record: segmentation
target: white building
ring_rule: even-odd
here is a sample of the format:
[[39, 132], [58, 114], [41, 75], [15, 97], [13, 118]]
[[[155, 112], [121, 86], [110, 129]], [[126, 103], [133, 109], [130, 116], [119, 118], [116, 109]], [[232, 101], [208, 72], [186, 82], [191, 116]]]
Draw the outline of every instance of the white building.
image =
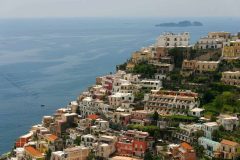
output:
[[220, 150], [220, 145], [221, 147], [220, 143], [206, 138], [204, 137], [200, 137], [198, 140], [198, 144], [203, 146], [204, 147], [204, 151], [206, 155], [211, 157], [215, 157], [215, 153], [219, 152]]
[[212, 135], [213, 131], [218, 129], [219, 127], [219, 125], [215, 122], [206, 122], [208, 123], [204, 123], [202, 129], [204, 132], [204, 136], [209, 139], [212, 139]]
[[228, 131], [232, 131], [236, 129], [236, 128], [239, 124], [239, 122], [238, 117], [227, 115], [220, 115], [218, 118], [217, 122], [224, 127], [224, 129]]
[[142, 80], [140, 83], [140, 84], [142, 87], [143, 88], [149, 89], [152, 90], [157, 90], [161, 89], [162, 85], [162, 82], [159, 80]]
[[97, 138], [94, 136], [90, 134], [85, 135], [81, 136], [81, 145], [82, 145], [86, 147], [91, 147], [92, 148], [96, 146], [97, 144]]
[[109, 122], [101, 119], [96, 119], [94, 126], [91, 126], [91, 133], [93, 133], [106, 132], [109, 128]]
[[81, 101], [79, 103], [79, 110], [82, 117], [87, 117], [87, 116], [92, 114], [101, 113], [106, 114], [108, 111], [109, 105], [103, 103], [103, 101], [99, 100], [96, 99], [96, 100], [91, 97], [86, 97]]
[[189, 113], [190, 116], [202, 117], [203, 115], [204, 109], [202, 108], [194, 108], [190, 110]]
[[98, 146], [96, 154], [97, 156], [102, 157], [108, 159], [110, 155], [114, 153], [116, 151], [116, 147], [117, 137], [113, 136], [108, 136], [104, 135], [100, 137], [99, 140]]
[[120, 93], [118, 92], [112, 95], [108, 96], [110, 106], [114, 107], [115, 108], [119, 107], [123, 104], [121, 103], [133, 103], [134, 99], [134, 95], [130, 93]]
[[156, 45], [158, 47], [187, 47], [189, 46], [190, 34], [188, 32], [185, 32], [177, 34], [171, 33], [165, 33], [159, 36], [157, 40]]

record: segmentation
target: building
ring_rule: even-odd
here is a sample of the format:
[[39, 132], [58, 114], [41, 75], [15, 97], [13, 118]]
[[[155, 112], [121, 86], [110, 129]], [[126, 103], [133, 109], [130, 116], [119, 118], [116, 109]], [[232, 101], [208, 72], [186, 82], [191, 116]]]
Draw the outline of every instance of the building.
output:
[[237, 158], [238, 156], [239, 158], [240, 153], [239, 155], [240, 144], [235, 142], [224, 139], [220, 142], [221, 145], [220, 150], [223, 154], [223, 157], [221, 158], [226, 159], [233, 159], [233, 160]]
[[133, 94], [129, 93], [122, 93], [118, 92], [114, 94], [109, 96], [108, 97], [109, 103], [111, 107], [116, 108], [121, 106], [123, 102], [124, 103], [133, 103], [134, 99], [134, 98]]
[[202, 108], [194, 108], [190, 110], [188, 114], [191, 116], [199, 117], [199, 118], [203, 116], [204, 109]]
[[148, 144], [147, 139], [149, 136], [148, 132], [145, 132], [133, 130], [129, 130], [123, 135], [125, 136], [119, 137], [119, 140], [116, 145], [117, 150], [117, 154], [119, 155], [126, 156], [131, 156], [144, 157], [144, 155], [145, 153], [148, 148]]
[[180, 123], [179, 126], [179, 130], [173, 132], [172, 136], [176, 139], [179, 141], [177, 142], [186, 142], [191, 144], [197, 141], [197, 139], [196, 135], [198, 131], [202, 131], [201, 130], [202, 125], [200, 124], [185, 124], [187, 125]]
[[105, 132], [109, 129], [109, 122], [101, 119], [96, 119], [93, 127], [92, 125], [91, 127], [90, 130], [91, 128], [91, 133], [96, 134], [94, 133]]
[[209, 139], [212, 139], [212, 135], [213, 131], [218, 129], [219, 127], [219, 125], [215, 122], [206, 122], [208, 123], [204, 123], [202, 129], [204, 132], [204, 136]]
[[208, 72], [212, 72], [217, 70], [219, 65], [220, 61], [197, 61], [196, 64], [196, 71], [199, 73]]
[[184, 60], [182, 66], [182, 73], [183, 75], [187, 75], [187, 76], [193, 73], [197, 73], [212, 72], [217, 70], [219, 65], [220, 61], [205, 61], [189, 60]]
[[199, 106], [199, 103], [198, 94], [190, 91], [169, 91], [162, 90], [158, 91], [151, 91], [151, 93], [150, 94], [145, 96], [146, 103], [144, 109], [144, 110], [151, 111], [156, 111], [160, 114], [165, 115], [172, 115], [174, 114], [187, 115], [189, 110], [191, 110]]
[[209, 31], [208, 36], [200, 38], [197, 43], [196, 42], [195, 48], [200, 49], [221, 49], [224, 45], [225, 44], [226, 44], [231, 37], [230, 33], [228, 32], [210, 32]]
[[221, 80], [224, 84], [229, 85], [240, 86], [240, 71], [234, 71], [236, 72], [229, 71], [225, 71], [227, 72], [222, 72], [222, 76]]
[[197, 159], [195, 150], [194, 150], [192, 146], [185, 142], [184, 142], [182, 143], [181, 143], [178, 149], [178, 154], [179, 160], [195, 160]]
[[140, 84], [142, 87], [142, 88], [146, 89], [155, 90], [159, 90], [162, 86], [162, 82], [159, 80], [142, 80], [140, 83]]
[[31, 132], [27, 134], [20, 137], [19, 138], [16, 142], [15, 145], [17, 148], [22, 147], [27, 143], [28, 143], [28, 142], [33, 135], [33, 133]]
[[113, 154], [116, 150], [116, 147], [117, 137], [113, 136], [108, 136], [104, 135], [99, 138], [99, 139], [97, 151], [96, 155], [100, 157], [108, 159], [112, 153]]
[[240, 40], [235, 40], [237, 41], [231, 41], [229, 46], [224, 46], [222, 53], [222, 57], [225, 59], [234, 59], [238, 58], [236, 59], [240, 58]]
[[188, 32], [184, 32], [182, 33], [177, 34], [171, 33], [165, 33], [159, 36], [156, 43], [156, 47], [187, 47], [189, 46], [190, 34]]
[[209, 156], [210, 157], [219, 158], [220, 154], [220, 143], [209, 139], [204, 137], [200, 137], [198, 140], [198, 144], [203, 146], [204, 147], [204, 151], [205, 155]]
[[94, 136], [90, 134], [85, 135], [81, 136], [81, 145], [84, 145], [82, 146], [93, 148], [95, 145], [96, 147], [97, 138]]
[[141, 51], [137, 51], [132, 54], [132, 56], [131, 61], [135, 64], [137, 64], [143, 62], [147, 62], [151, 60], [153, 56], [151, 51], [148, 49], [142, 49]]
[[64, 159], [69, 160], [87, 160], [87, 158], [89, 154], [90, 151], [89, 148], [81, 146], [77, 146], [73, 147], [64, 149], [65, 156], [66, 158]]
[[217, 122], [222, 126], [223, 126], [224, 129], [228, 131], [232, 131], [236, 129], [238, 127], [239, 123], [238, 117], [234, 116], [226, 115], [220, 115], [219, 117], [218, 115], [218, 119]]
[[26, 146], [24, 147], [25, 153], [25, 158], [28, 159], [43, 160], [45, 160], [45, 156], [42, 154], [44, 153], [42, 153], [31, 146]]
[[65, 152], [63, 151], [56, 151], [51, 153], [51, 157], [50, 160], [66, 160], [67, 158], [67, 156]]

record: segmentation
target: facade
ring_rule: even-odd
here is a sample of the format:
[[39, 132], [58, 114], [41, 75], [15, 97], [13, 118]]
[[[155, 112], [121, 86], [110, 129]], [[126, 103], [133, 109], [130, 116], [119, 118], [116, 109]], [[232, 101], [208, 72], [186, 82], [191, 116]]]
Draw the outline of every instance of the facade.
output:
[[224, 129], [228, 131], [232, 131], [236, 129], [239, 125], [239, 122], [238, 117], [234, 116], [226, 115], [220, 115], [218, 118], [217, 122], [224, 127]]
[[237, 158], [240, 154], [239, 155], [240, 144], [239, 144], [235, 142], [223, 139], [220, 143], [221, 145], [220, 151], [223, 153], [223, 157], [221, 158], [228, 159], [233, 159], [233, 160]]
[[103, 103], [103, 101], [96, 99], [91, 98], [93, 97], [86, 97], [79, 102], [79, 108], [80, 114], [84, 117], [88, 117], [86, 116], [98, 113], [101, 113], [106, 114], [104, 113], [108, 112], [109, 105], [108, 107], [108, 105]]
[[219, 127], [219, 125], [215, 122], [206, 122], [208, 123], [204, 123], [202, 129], [204, 132], [204, 136], [209, 139], [212, 139], [212, 135], [213, 131], [218, 129]]
[[125, 102], [129, 103], [133, 103], [134, 99], [134, 98], [133, 94], [129, 93], [122, 93], [118, 92], [112, 95], [108, 96], [109, 103], [111, 107], [116, 108], [121, 106], [122, 104], [123, 103], [127, 103]]
[[179, 160], [194, 160], [198, 159], [196, 157], [196, 153], [192, 146], [185, 142], [184, 142], [182, 143], [181, 143], [178, 149], [178, 154]]
[[132, 57], [131, 61], [135, 64], [143, 62], [146, 62], [152, 59], [153, 55], [152, 57], [152, 53], [151, 51], [147, 49], [142, 49], [144, 50], [134, 52], [132, 55]]
[[90, 134], [85, 135], [81, 136], [81, 145], [85, 146], [86, 147], [92, 148], [96, 145], [97, 139], [96, 137]]
[[222, 53], [222, 57], [227, 59], [231, 59], [234, 58], [232, 59], [239, 58], [240, 56], [240, 40], [235, 40], [237, 41], [231, 41], [229, 46], [224, 46]]
[[177, 34], [171, 33], [165, 33], [159, 36], [156, 43], [156, 47], [187, 47], [189, 46], [190, 34], [188, 32], [184, 32], [182, 33]]
[[104, 135], [99, 138], [97, 153], [96, 155], [100, 157], [102, 157], [108, 159], [112, 153], [113, 154], [116, 150], [116, 147], [117, 137], [113, 136], [108, 136]]
[[165, 115], [172, 115], [174, 114], [187, 115], [189, 110], [190, 110], [199, 106], [198, 94], [190, 91], [167, 91], [162, 90], [158, 91], [153, 91], [149, 94], [150, 95], [144, 99], [146, 99], [146, 103], [144, 109], [144, 110], [151, 111], [156, 111], [160, 114]]
[[222, 76], [221, 80], [224, 84], [229, 85], [240, 86], [240, 71], [234, 71], [236, 72], [229, 71], [225, 71], [227, 72], [222, 72]]
[[64, 149], [64, 152], [66, 156], [66, 160], [87, 160], [88, 155], [90, 151], [89, 148], [81, 146], [77, 146], [73, 147]]
[[200, 137], [198, 140], [198, 144], [203, 146], [204, 148], [204, 152], [207, 156], [212, 157], [218, 158], [220, 155], [219, 156], [220, 150], [220, 146], [221, 146], [219, 142], [214, 141], [204, 137]]
[[180, 129], [177, 131], [173, 132], [172, 136], [176, 139], [181, 142], [183, 141], [184, 142], [191, 143], [189, 144], [196, 142], [197, 138], [196, 140], [196, 132], [201, 130], [202, 125], [200, 124], [189, 124], [187, 125], [180, 123], [179, 126]]
[[159, 80], [142, 80], [140, 83], [140, 84], [142, 87], [143, 88], [153, 90], [159, 90], [162, 86], [162, 82]]
[[27, 134], [20, 137], [19, 138], [16, 142], [15, 145], [18, 149], [18, 147], [23, 147], [30, 139], [33, 135], [33, 133], [31, 132]]
[[194, 108], [190, 110], [188, 114], [191, 116], [199, 117], [199, 118], [203, 116], [204, 109], [202, 108]]
[[119, 138], [119, 142], [118, 140], [116, 147], [117, 149], [117, 153], [118, 155], [127, 156], [131, 156], [144, 157], [144, 155], [147, 149], [148, 149], [148, 145], [147, 138], [149, 136], [148, 132], [144, 132], [133, 130], [128, 130], [124, 135], [124, 136]]
[[197, 61], [196, 64], [196, 71], [200, 73], [205, 72], [209, 72], [216, 71], [218, 67], [220, 62], [218, 61]]

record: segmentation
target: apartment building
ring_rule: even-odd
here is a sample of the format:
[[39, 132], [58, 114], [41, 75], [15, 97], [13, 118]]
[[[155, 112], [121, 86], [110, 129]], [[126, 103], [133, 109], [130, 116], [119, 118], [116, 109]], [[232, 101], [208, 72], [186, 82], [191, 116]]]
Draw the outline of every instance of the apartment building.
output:
[[202, 129], [204, 132], [204, 136], [209, 139], [212, 139], [212, 135], [213, 131], [218, 129], [219, 127], [219, 125], [215, 122], [206, 122], [208, 123], [204, 123]]
[[227, 72], [222, 72], [222, 76], [221, 80], [224, 84], [229, 85], [240, 86], [240, 71], [234, 71], [236, 72], [230, 71], [225, 71]]
[[222, 56], [224, 59], [233, 59], [240, 58], [240, 40], [235, 40], [237, 41], [231, 41], [229, 46], [225, 46], [223, 47]]
[[185, 32], [177, 34], [172, 33], [168, 32], [169, 33], [165, 33], [159, 36], [156, 43], [156, 47], [188, 47], [189, 45], [190, 38], [190, 34], [187, 32]]
[[178, 114], [183, 115], [187, 115], [189, 110], [190, 110], [199, 106], [199, 103], [198, 94], [190, 91], [169, 91], [162, 90], [158, 91], [151, 91], [151, 93], [150, 94], [145, 96], [146, 103], [144, 109], [144, 110], [151, 111], [157, 111], [159, 114], [168, 115]]

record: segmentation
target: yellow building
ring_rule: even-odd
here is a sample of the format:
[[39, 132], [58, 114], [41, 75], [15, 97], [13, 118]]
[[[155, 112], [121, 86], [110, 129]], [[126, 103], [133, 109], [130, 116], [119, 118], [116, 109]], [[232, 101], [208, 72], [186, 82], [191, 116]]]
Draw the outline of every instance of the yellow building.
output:
[[150, 61], [152, 59], [152, 55], [151, 51], [150, 51], [146, 49], [145, 49], [141, 51], [137, 51], [132, 54], [132, 62], [136, 64], [142, 62], [146, 61]]
[[236, 159], [240, 154], [239, 155], [240, 144], [235, 142], [224, 139], [219, 143], [221, 144], [221, 148], [220, 149], [223, 154], [223, 159]]
[[230, 42], [230, 46], [224, 46], [222, 54], [223, 58], [240, 58], [240, 42], [239, 40], [237, 41], [232, 41]]
[[222, 75], [221, 81], [225, 84], [227, 85], [231, 85], [240, 86], [240, 71], [233, 72], [229, 71], [225, 71], [227, 72], [223, 72]]

